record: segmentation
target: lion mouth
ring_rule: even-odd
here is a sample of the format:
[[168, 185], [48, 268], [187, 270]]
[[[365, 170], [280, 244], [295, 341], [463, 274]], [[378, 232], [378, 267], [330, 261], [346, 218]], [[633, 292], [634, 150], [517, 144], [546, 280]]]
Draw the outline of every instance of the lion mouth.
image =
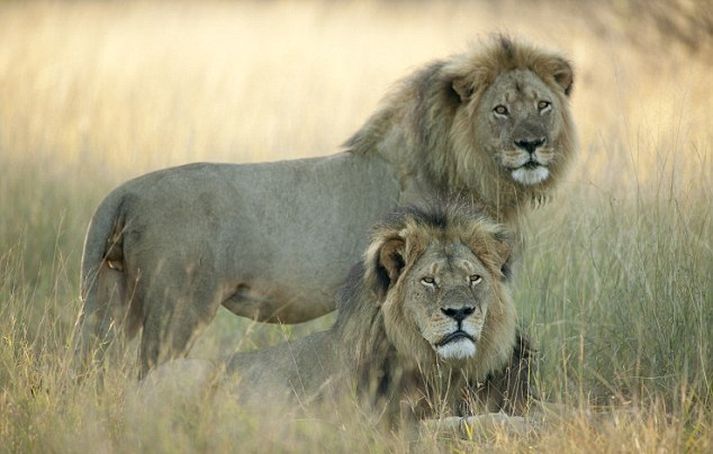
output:
[[550, 174], [548, 167], [532, 159], [511, 171], [512, 178], [517, 182], [526, 186], [540, 184], [548, 178]]
[[520, 166], [520, 168], [529, 169], [527, 170], [535, 169], [543, 165], [534, 160], [531, 160]]
[[441, 347], [452, 342], [457, 341], [461, 339], [465, 339], [469, 340], [475, 344], [475, 339], [471, 335], [466, 332], [462, 330], [457, 330], [445, 336], [439, 341], [436, 343], [436, 347]]
[[541, 169], [546, 170], [548, 169], [547, 165], [542, 163], [532, 156], [529, 160], [519, 165], [506, 166], [506, 168], [512, 172], [519, 171], [527, 171]]

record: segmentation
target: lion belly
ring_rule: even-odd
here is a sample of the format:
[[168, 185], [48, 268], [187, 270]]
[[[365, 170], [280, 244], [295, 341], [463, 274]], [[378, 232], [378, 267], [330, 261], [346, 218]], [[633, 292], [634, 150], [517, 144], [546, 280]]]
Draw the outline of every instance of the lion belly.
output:
[[[175, 286], [191, 283], [183, 295], [194, 294], [205, 300], [191, 302], [195, 304], [221, 303], [236, 314], [261, 320], [295, 322], [312, 319], [334, 309], [334, 292], [365, 247], [370, 226], [398, 203], [399, 189], [397, 179], [390, 166], [379, 158], [368, 158], [342, 153], [330, 157], [248, 165], [196, 164], [159, 172], [137, 179], [126, 189], [126, 229], [124, 247], [127, 265], [132, 269], [165, 273], [167, 277], [149, 276], [153, 280]], [[204, 284], [211, 288], [201, 291], [195, 287]], [[149, 299], [142, 304], [153, 304]]]

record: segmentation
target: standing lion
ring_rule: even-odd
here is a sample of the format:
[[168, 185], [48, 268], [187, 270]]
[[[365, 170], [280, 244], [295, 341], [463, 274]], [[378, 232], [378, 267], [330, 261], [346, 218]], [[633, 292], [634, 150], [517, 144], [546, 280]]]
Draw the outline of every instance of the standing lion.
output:
[[548, 195], [575, 151], [575, 133], [568, 102], [573, 82], [573, 69], [563, 57], [501, 36], [484, 46], [428, 65], [402, 81], [365, 125], [345, 143], [345, 151], [328, 157], [255, 164], [195, 164], [153, 172], [127, 182], [110, 193], [97, 208], [87, 233], [82, 264], [79, 354], [83, 357], [96, 346], [104, 347], [119, 329], [130, 339], [143, 327], [140, 351], [142, 371], [187, 351], [200, 328], [211, 321], [220, 305], [239, 315], [262, 321], [292, 323], [310, 320], [334, 310], [333, 294], [366, 243], [366, 234], [371, 223], [400, 203], [456, 193], [468, 197], [498, 221], [513, 225], [530, 201]]

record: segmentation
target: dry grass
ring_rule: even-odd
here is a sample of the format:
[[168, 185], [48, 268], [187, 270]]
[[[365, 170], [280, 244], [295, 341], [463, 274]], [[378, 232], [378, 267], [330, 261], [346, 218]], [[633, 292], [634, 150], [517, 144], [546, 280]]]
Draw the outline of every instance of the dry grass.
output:
[[[587, 452], [713, 450], [713, 137], [710, 126], [713, 110], [709, 66], [672, 48], [645, 51], [614, 38], [625, 33], [596, 34], [577, 10], [557, 11], [557, 2], [519, 8], [515, 3], [471, 5], [467, 3], [272, 3], [152, 4], [138, 3], [0, 4], [0, 441], [0, 451], [200, 451], [335, 450], [383, 451], [415, 449], [470, 450], [487, 447], [499, 450]], [[233, 403], [178, 402], [160, 417], [129, 417], [124, 403], [131, 386], [130, 358], [111, 370], [101, 393], [89, 382], [80, 385], [72, 382], [67, 366], [71, 330], [78, 308], [78, 268], [84, 230], [94, 207], [111, 188], [127, 178], [158, 168], [198, 160], [245, 162], [332, 153], [363, 122], [389, 84], [423, 62], [463, 49], [468, 41], [502, 29], [568, 53], [579, 71], [573, 101], [582, 144], [578, 164], [554, 202], [534, 213], [527, 228], [528, 249], [519, 271], [517, 300], [523, 321], [532, 331], [544, 358], [539, 378], [547, 395], [572, 407], [575, 414], [532, 437], [495, 436], [485, 443], [424, 440], [416, 445], [400, 437], [373, 433], [366, 424], [269, 423], [246, 413]], [[261, 345], [326, 326], [328, 320], [284, 328], [254, 325], [222, 312], [192, 354], [197, 357]]]

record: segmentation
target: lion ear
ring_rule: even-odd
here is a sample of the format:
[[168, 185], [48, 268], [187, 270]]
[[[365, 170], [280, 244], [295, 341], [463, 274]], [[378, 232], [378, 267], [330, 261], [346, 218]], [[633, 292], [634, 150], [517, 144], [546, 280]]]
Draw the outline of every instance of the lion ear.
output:
[[376, 244], [369, 252], [367, 258], [369, 268], [367, 272], [368, 280], [381, 300], [384, 297], [389, 288], [395, 284], [402, 272], [405, 265], [405, 241], [399, 237], [390, 237]]
[[551, 67], [552, 68], [551, 73], [555, 81], [563, 90], [566, 96], [570, 95], [572, 91], [574, 79], [574, 74], [573, 69], [570, 63], [564, 59], [559, 57], [557, 57], [552, 60]]
[[451, 88], [459, 97], [461, 102], [464, 103], [468, 101], [472, 97], [474, 90], [474, 86], [473, 81], [469, 77], [454, 77], [451, 82]]
[[511, 276], [511, 261], [513, 249], [513, 242], [510, 234], [504, 231], [499, 231], [494, 233], [486, 239], [481, 238], [474, 238], [471, 243], [471, 249], [486, 266], [494, 273], [498, 274], [505, 280], [509, 280]]
[[493, 257], [504, 279], [509, 280], [512, 276], [511, 263], [513, 252], [513, 248], [512, 239], [503, 233], [502, 235], [497, 235], [493, 245]]

